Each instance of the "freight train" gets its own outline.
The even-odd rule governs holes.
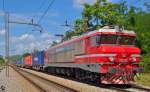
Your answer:
[[[123,28],[106,26],[98,30],[88,32],[82,35],[60,43],[54,46],[53,46],[42,52],[39,52],[30,56],[24,57],[22,64],[25,66],[32,67],[32,68],[41,70],[52,74],[56,74],[68,76],[76,78],[80,80],[94,81],[105,84],[127,84],[131,81],[134,81],[134,76],[138,73],[142,72],[143,71],[143,67],[139,66],[141,56],[140,55],[140,49],[135,46],[136,36],[135,32],[133,31],[124,30]],[[37,54],[40,53],[39,55]]]

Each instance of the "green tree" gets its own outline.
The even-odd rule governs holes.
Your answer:
[[[0,57],[0,66],[4,64],[5,62],[6,61],[2,58],[4,57]]]
[[[23,58],[24,57],[31,55],[32,54],[27,52],[23,54]]]
[[[150,19],[150,13],[145,13],[147,14],[141,13],[143,14],[137,14],[136,16],[136,20],[135,29],[137,33],[137,39],[139,43],[136,45],[142,49],[142,54],[150,54],[150,38],[149,40],[150,36],[150,21],[149,23]]]
[[[58,44],[56,41],[53,41],[51,45],[52,46],[54,46]]]
[[[75,28],[75,30],[73,31],[67,31],[65,35],[65,40],[69,39],[73,36],[80,35],[86,32],[91,28],[92,29],[96,29],[100,28],[105,25],[117,25],[115,24],[121,25],[125,25],[126,19],[125,12],[127,9],[127,5],[126,7],[125,2],[123,2],[119,4],[115,4],[108,2],[105,0],[97,0],[97,2],[95,4],[91,5],[86,3],[84,4],[84,8],[82,14],[82,19],[79,19],[75,20],[74,24]]]
[[[126,24],[127,27],[125,28],[129,29],[133,29],[134,30],[136,22],[136,18],[135,20],[137,14],[136,13],[136,8],[133,6],[131,6],[128,12],[127,17],[128,18],[127,21],[127,26]]]
[[[10,56],[9,59],[10,59],[9,63],[14,63],[22,59],[22,55],[12,55],[14,56]]]
[[[85,3],[84,5],[84,9],[82,13],[83,23],[84,25],[84,23],[87,24],[87,25],[89,28],[91,23],[90,22],[92,18],[92,6],[89,4]],[[88,21],[83,21],[86,20]],[[83,31],[85,31],[84,29]]]
[[[75,24],[74,25],[75,29],[74,34],[76,35],[80,35],[84,33],[83,29],[84,31],[83,26],[83,20],[79,19],[77,19],[76,21],[75,19]]]

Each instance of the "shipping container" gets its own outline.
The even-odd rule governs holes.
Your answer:
[[[23,62],[25,66],[31,66],[32,64],[32,57],[33,56],[29,55],[25,57],[24,57],[23,61],[25,62]]]
[[[44,56],[44,51],[39,51],[32,54],[32,58],[33,62],[32,60],[32,66],[43,66],[44,64],[44,58],[45,54]]]
[[[21,67],[25,66],[24,65],[23,59],[19,60],[16,62],[16,64],[17,66]]]

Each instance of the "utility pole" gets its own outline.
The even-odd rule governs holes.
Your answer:
[[[54,35],[61,38],[61,42],[65,41],[64,40],[64,35],[62,34],[58,34]]]
[[[5,12],[5,56],[6,70],[6,77],[9,77],[9,13],[7,12]]]
[[[26,22],[10,21],[9,18],[9,12],[4,12],[5,24],[5,57],[6,71],[6,76],[9,77],[9,63],[10,59],[9,54],[9,40],[10,36],[9,31],[9,25],[10,23],[17,24],[29,25],[30,26],[38,27],[40,29],[37,31],[40,31],[40,34],[43,30],[43,29],[41,25],[33,23],[33,18],[30,23],[29,21],[28,23]]]

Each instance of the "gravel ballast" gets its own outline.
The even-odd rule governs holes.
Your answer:
[[[31,70],[22,68],[24,69],[22,70],[24,70],[37,75],[41,77],[46,78],[48,80],[50,80],[65,86],[75,89],[80,92],[117,92],[114,90],[103,88],[98,87],[83,83],[77,82],[78,81],[73,81],[71,80],[58,77],[51,75],[46,74],[44,73],[38,72]]]
[[[30,84],[30,82],[25,79],[21,76],[15,71],[10,67],[9,70],[9,77],[6,77],[6,71],[5,73],[6,70],[5,69],[1,70],[0,75],[0,92],[40,92],[38,90],[34,85]]]

